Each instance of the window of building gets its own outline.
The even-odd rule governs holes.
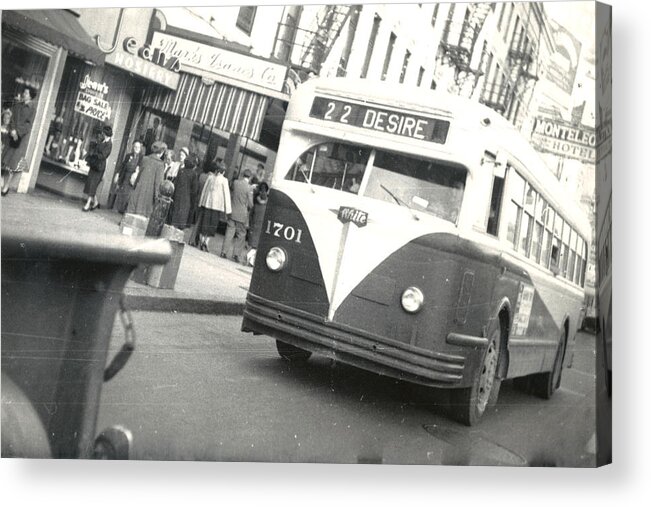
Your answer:
[[[501,32],[502,25],[504,18],[505,13],[507,8],[507,4],[501,2],[500,7],[500,12],[497,25],[497,30]]]
[[[425,69],[422,67],[420,67],[418,76],[417,85],[419,87],[421,86],[424,75]]]
[[[345,45],[341,55],[337,71],[337,77],[345,77],[347,73],[347,68],[353,45],[354,39],[358,24],[360,12],[360,8],[353,8],[350,17],[349,25],[346,37]]]
[[[436,26],[435,25],[439,12],[440,3],[436,3],[434,6],[431,21],[431,25],[434,26]]]
[[[391,60],[391,59],[397,36],[392,32],[390,36],[384,60],[381,78],[382,80],[386,80],[387,74]]]
[[[257,7],[253,6],[244,6],[240,7],[236,23],[236,27],[238,28],[248,35],[251,35],[254,21],[256,13]]]
[[[509,9],[508,10],[508,13],[506,25],[504,26],[503,39],[506,40],[507,35],[509,31],[509,28],[511,23],[512,17],[514,10],[514,4],[510,1],[505,8]]]
[[[274,53],[275,57],[285,62],[289,62],[298,27],[297,16],[292,12],[287,12],[284,23],[281,24],[277,38],[275,42]]]
[[[521,17],[517,16],[516,17],[512,33],[511,41],[510,46],[512,48],[517,46],[519,40],[520,24],[520,18]]]
[[[369,39],[369,43],[362,70],[360,77],[362,78],[366,78],[368,73],[374,46],[376,41],[380,26],[381,22],[381,18],[376,14],[374,18],[370,36]]]
[[[399,81],[400,83],[404,83],[405,78],[407,71],[411,54],[409,50],[406,50],[404,55],[402,67]]]

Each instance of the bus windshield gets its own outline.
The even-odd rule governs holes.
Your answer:
[[[458,218],[465,187],[467,170],[463,166],[379,150],[336,142],[325,142],[309,149],[298,158],[287,175],[286,179],[358,194],[368,197],[389,202],[427,213],[451,222],[456,223]],[[367,171],[369,172],[364,190],[360,187]]]

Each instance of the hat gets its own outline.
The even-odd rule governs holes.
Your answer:
[[[102,129],[103,134],[109,137],[112,137],[113,134],[112,127],[108,125],[104,125]]]
[[[152,144],[151,148],[151,152],[154,153],[160,153],[164,152],[167,148],[167,146],[164,142],[160,141],[157,141]]]
[[[187,157],[188,157],[190,153],[188,148],[186,147],[182,147],[179,151],[179,155],[182,152],[184,152],[186,156]]]

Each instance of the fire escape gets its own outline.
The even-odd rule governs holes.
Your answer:
[[[514,119],[517,115],[518,104],[523,105],[528,109],[527,98],[531,100],[531,86],[537,82],[539,69],[538,54],[542,30],[536,30],[531,23],[532,6],[528,6],[528,13],[526,21],[514,35],[510,43],[506,59],[506,68],[504,77],[495,75],[494,79],[498,82],[489,84],[490,91],[482,99],[483,103],[501,114]],[[531,40],[535,36],[535,43]]]
[[[302,81],[311,75],[319,75],[322,66],[351,14],[353,6],[347,5],[325,5],[319,9],[315,18],[311,23],[305,23],[306,26],[300,26],[299,21],[305,21],[301,11],[297,11],[294,16],[288,15],[284,21],[279,24],[273,50],[274,56],[290,64],[292,70],[297,73]]]
[[[454,81],[459,94],[466,90],[469,84],[473,86],[469,96],[476,86],[480,76],[484,73],[481,63],[477,68],[470,67],[477,40],[480,32],[491,8],[490,3],[477,3],[471,5],[467,8],[463,22],[455,22],[452,16],[455,9],[450,9],[450,16],[447,20],[442,37],[441,44],[440,63],[446,64],[454,68]]]

